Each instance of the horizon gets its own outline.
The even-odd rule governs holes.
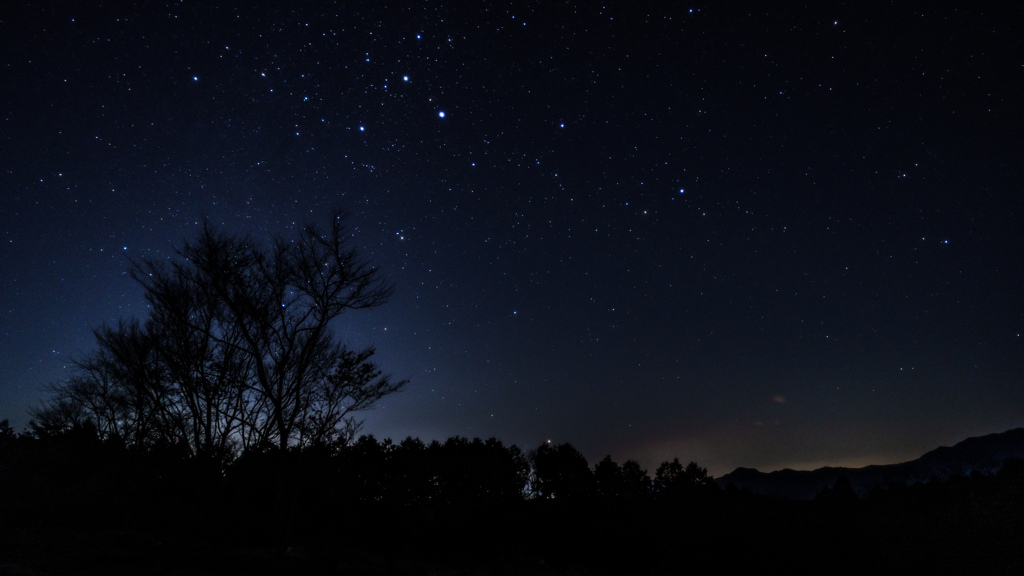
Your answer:
[[[681,458],[677,455],[645,458],[632,456],[618,457],[614,454],[608,453],[599,457],[593,457],[580,450],[592,470],[606,455],[616,463],[620,465],[629,460],[637,461],[646,472],[653,477],[659,465],[677,459],[684,464],[694,462],[708,471],[709,476],[717,479],[741,469],[751,470],[763,473],[770,473],[784,471],[811,472],[826,468],[836,468],[853,470],[876,466],[884,466],[900,464],[916,460],[931,452],[943,448],[950,448],[970,439],[982,438],[1022,429],[1023,427],[1015,427],[1000,431],[982,433],[968,436],[947,444],[938,445],[924,450],[918,454],[910,457],[894,456],[888,461],[872,457],[857,458],[839,462],[832,460],[802,463],[765,469],[754,466],[737,465],[727,470],[717,469],[703,461]],[[527,446],[506,442],[501,437],[463,437],[471,440],[478,439],[483,440],[496,439],[506,446],[516,446],[527,456],[543,444],[555,445],[565,443],[572,445],[579,450],[578,446],[567,440],[557,441],[549,439],[537,445]],[[400,438],[380,437],[368,432],[360,432],[357,436],[372,436],[381,442],[388,441],[397,444],[408,438],[419,440],[428,445],[435,441],[443,445],[447,440],[458,436],[451,436],[444,438],[425,438],[418,436],[408,436]],[[12,425],[16,433],[32,433],[29,427],[18,429]],[[6,421],[10,422],[10,418],[0,417],[0,422]]]

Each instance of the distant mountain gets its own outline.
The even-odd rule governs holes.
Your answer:
[[[969,438],[951,447],[939,447],[912,461],[888,465],[875,465],[859,468],[826,467],[810,471],[797,471],[788,469],[767,473],[748,468],[739,468],[717,479],[717,483],[724,488],[731,485],[754,492],[787,499],[810,499],[833,485],[838,478],[846,475],[855,491],[862,494],[879,485],[896,484],[910,484],[946,479],[959,475],[967,475],[976,471],[986,474],[996,473],[1007,459],[1024,459],[1024,427],[1004,432]]]

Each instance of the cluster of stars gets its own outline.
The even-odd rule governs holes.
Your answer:
[[[938,373],[958,356],[961,330],[1016,335],[1020,308],[1010,302],[1004,248],[1020,238],[1006,182],[1018,182],[1014,69],[992,54],[1016,54],[1012,33],[991,33],[966,11],[929,13],[930,27],[908,26],[896,51],[881,16],[859,8],[812,7],[793,15],[668,6],[639,11],[613,6],[538,5],[517,13],[493,6],[452,16],[452,6],[437,5],[370,6],[342,14],[302,5],[277,18],[244,6],[204,12],[176,4],[165,14],[108,14],[49,22],[45,33],[75,48],[63,54],[42,50],[36,37],[7,39],[2,58],[11,85],[22,86],[3,121],[5,196],[5,269],[18,270],[4,299],[42,310],[36,291],[48,301],[112,303],[60,313],[81,330],[40,335],[87,347],[91,325],[114,320],[128,302],[111,302],[123,272],[125,255],[165,259],[205,221],[270,238],[338,207],[347,208],[361,250],[393,278],[397,292],[380,319],[353,316],[345,337],[375,343],[398,375],[422,374],[425,389],[441,390],[419,412],[415,378],[408,403],[390,418],[437,418],[461,434],[502,435],[533,442],[525,430],[601,436],[562,425],[582,397],[615,396],[621,387],[641,386],[659,404],[627,416],[668,428],[681,418],[670,406],[722,406],[732,397],[759,398],[793,412],[827,390],[891,390],[872,379],[917,354],[930,356],[917,372]],[[55,278],[76,278],[77,295],[51,291]],[[754,407],[734,405],[750,421],[771,421]],[[523,429],[491,429],[499,405],[502,425],[521,421]],[[992,373],[1019,374],[1002,355]],[[885,19],[919,23],[897,7]],[[710,389],[705,405],[686,386]],[[547,397],[525,409],[514,397]],[[33,263],[37,252],[53,258],[44,269]],[[787,394],[763,391],[789,381]],[[709,421],[728,416],[708,408]]]

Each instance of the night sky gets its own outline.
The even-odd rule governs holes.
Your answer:
[[[397,287],[387,306],[343,315],[337,333],[354,346],[376,345],[381,368],[411,384],[367,414],[366,431],[383,438],[495,437],[528,450],[547,440],[573,443],[589,460],[638,458],[651,472],[663,459],[695,460],[717,476],[742,466],[772,469],[896,462],[969,436],[1024,426],[1024,12],[1019,3],[758,3],[756,9],[715,2],[374,2],[273,2],[250,8],[201,2],[3,2],[0,22],[0,416],[21,429],[46,386],[64,377],[74,358],[93,347],[92,327],[147,313],[141,290],[128,276],[129,258],[167,259],[207,221],[229,231],[270,239],[344,208],[355,243]]]

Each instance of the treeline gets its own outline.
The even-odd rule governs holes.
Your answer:
[[[427,443],[411,437],[397,443],[365,435],[345,445],[280,448],[271,442],[247,450],[226,464],[171,444],[140,446],[102,435],[88,423],[54,433],[37,429],[18,434],[3,422],[0,433],[0,561],[56,573],[145,572],[149,573],[498,574],[677,574],[726,569],[782,571],[789,573],[964,573],[981,566],[983,572],[1013,573],[1024,565],[1019,544],[1024,533],[1024,462],[1009,462],[998,475],[965,477],[918,486],[889,485],[860,498],[841,481],[811,502],[781,501],[717,485],[697,463],[663,462],[652,475],[633,460],[618,464],[608,456],[592,466],[571,444],[544,444],[526,452],[497,440],[455,438]]]
[[[102,432],[88,421],[55,430],[33,422],[28,431],[18,434],[5,422],[0,424],[0,540],[0,551],[35,559],[58,551],[65,564],[80,562],[83,555],[100,565],[119,560],[112,555],[132,549],[146,562],[170,547],[193,552],[205,562],[211,557],[237,559],[237,551],[293,560],[287,550],[301,549],[351,553],[359,566],[393,556],[446,563],[454,552],[459,562],[491,563],[496,554],[509,554],[513,563],[577,562],[577,553],[569,547],[501,550],[516,538],[529,542],[565,536],[557,527],[572,531],[606,525],[630,506],[639,521],[655,503],[711,498],[720,491],[705,470],[694,463],[684,466],[677,459],[662,464],[653,477],[634,460],[620,466],[608,456],[592,468],[582,454],[570,444],[543,444],[527,452],[496,439],[451,438],[427,443],[412,437],[398,443],[365,435],[349,443],[283,448],[272,442],[253,447],[228,461],[193,453],[188,445],[165,443],[139,445]],[[84,550],[66,546],[68,540],[90,542]],[[595,514],[586,527],[567,526]],[[618,538],[621,546],[633,537]]]
[[[319,502],[342,503],[368,502],[395,507],[500,504],[539,499],[563,502],[623,501],[628,502],[709,498],[720,491],[713,478],[694,461],[684,466],[677,458],[660,464],[653,477],[633,459],[619,465],[609,455],[591,468],[585,457],[569,443],[545,443],[527,452],[499,440],[457,437],[426,443],[412,436],[400,442],[363,435],[348,444],[337,443],[282,449],[272,442],[256,446],[227,461],[192,452],[188,443],[162,443],[141,446],[100,432],[89,420],[57,431],[32,421],[28,430],[18,435],[6,421],[0,422],[0,450],[4,465],[0,472],[0,488],[9,493],[42,490],[64,481],[95,486],[124,484],[124,478],[141,481],[149,469],[161,478],[176,478],[192,490],[205,486],[205,490],[226,489],[236,494],[252,491],[266,494],[289,490],[289,483],[300,484],[305,495],[316,493]]]

